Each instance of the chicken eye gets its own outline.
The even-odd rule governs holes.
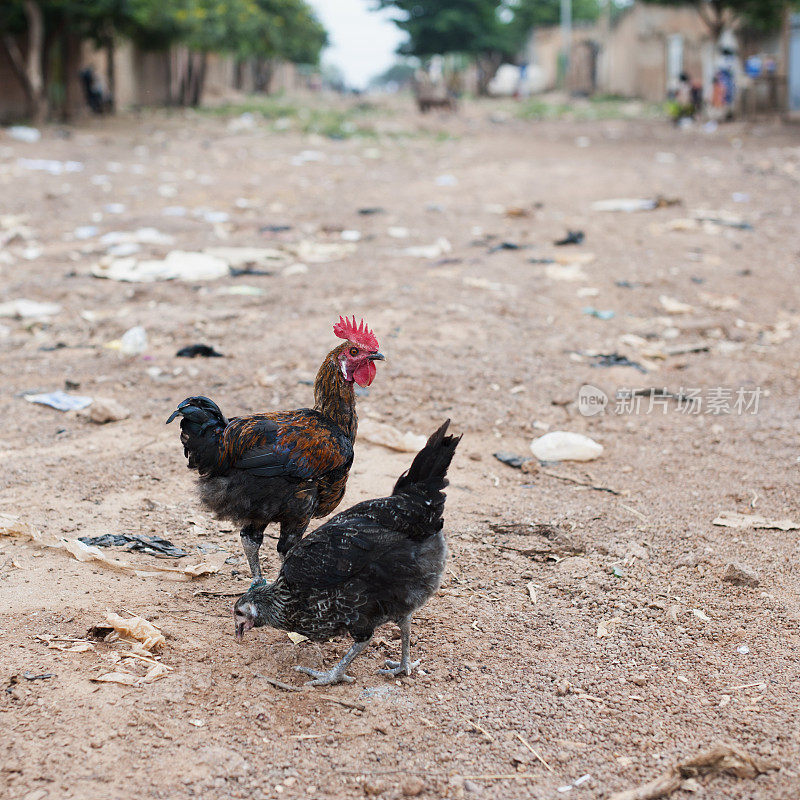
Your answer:
[[[354,347],[349,350],[350,355],[354,357],[358,355],[358,351],[359,352],[357,348]]]

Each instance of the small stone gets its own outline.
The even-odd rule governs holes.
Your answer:
[[[565,696],[570,693],[572,688],[570,683],[565,679],[556,683],[556,696]]]
[[[629,678],[630,682],[638,686],[644,686],[647,682],[647,676],[643,674],[634,674]]]
[[[477,794],[481,792],[481,786],[473,781],[466,779],[463,784],[464,791],[471,794]]]
[[[416,797],[422,794],[425,788],[425,784],[420,778],[408,778],[401,783],[401,790],[404,796],[411,797]]]
[[[127,419],[131,415],[131,411],[114,400],[101,398],[95,398],[91,405],[87,410],[86,414],[91,421],[98,424],[104,424],[109,422]]]
[[[739,586],[755,587],[759,585],[760,579],[756,571],[746,565],[736,562],[731,562],[726,565],[725,571],[722,577],[723,581]]]
[[[385,783],[379,780],[367,780],[363,785],[363,790],[366,796],[377,796],[385,792],[387,787]]]

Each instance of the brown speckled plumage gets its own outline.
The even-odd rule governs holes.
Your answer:
[[[357,426],[353,380],[347,373],[347,354],[359,349],[351,342],[344,342],[327,355],[318,372],[314,388],[315,405],[313,409],[265,413],[227,420],[214,402],[204,397],[192,397],[183,401],[170,419],[181,416],[181,438],[190,469],[198,471],[201,498],[206,506],[218,516],[242,525],[243,544],[255,577],[259,577],[258,552],[266,525],[280,522],[281,530],[278,549],[282,556],[302,536],[311,518],[329,515],[341,502],[352,462]],[[380,353],[361,350],[361,362],[382,359]]]

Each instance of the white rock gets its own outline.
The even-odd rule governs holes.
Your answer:
[[[23,298],[0,304],[0,317],[14,317],[22,319],[31,318],[39,318],[51,316],[57,314],[62,310],[62,306],[55,303],[39,302]]]
[[[126,331],[120,340],[119,350],[123,355],[130,356],[135,356],[141,354],[146,350],[148,342],[146,332],[144,328],[140,326],[136,326]]]
[[[534,456],[541,461],[589,461],[598,458],[603,452],[603,446],[588,437],[578,433],[563,431],[553,431],[535,439],[531,444],[530,449]]]
[[[85,412],[86,416],[93,422],[100,424],[127,419],[131,415],[131,411],[113,399],[101,398],[95,398],[92,404]]]

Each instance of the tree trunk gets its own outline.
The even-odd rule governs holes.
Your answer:
[[[7,34],[2,37],[2,44],[14,71],[25,93],[28,109],[28,114],[33,124],[38,125],[44,122],[48,112],[46,90],[43,72],[44,50],[45,46],[43,13],[41,7],[33,0],[24,0],[23,7],[27,23],[27,52],[24,58],[15,38]]]
[[[477,89],[478,95],[483,97],[488,96],[488,89],[489,85],[496,74],[503,60],[502,54],[495,51],[480,54],[476,60],[478,71],[478,78]]]
[[[192,54],[190,60],[194,63],[192,71],[192,79],[190,83],[190,88],[187,104],[193,107],[197,107],[201,104],[206,75],[207,61],[207,53],[203,52],[198,54]]]
[[[116,105],[116,81],[115,58],[115,41],[113,29],[108,34],[105,42],[106,60],[106,74],[107,92],[108,96],[107,101],[107,108],[109,113],[114,113]]]
[[[63,122],[68,122],[74,117],[75,107],[75,78],[77,74],[79,57],[78,56],[79,41],[69,30],[64,30],[62,34],[61,47],[61,69],[63,85],[63,99],[60,117]]]

